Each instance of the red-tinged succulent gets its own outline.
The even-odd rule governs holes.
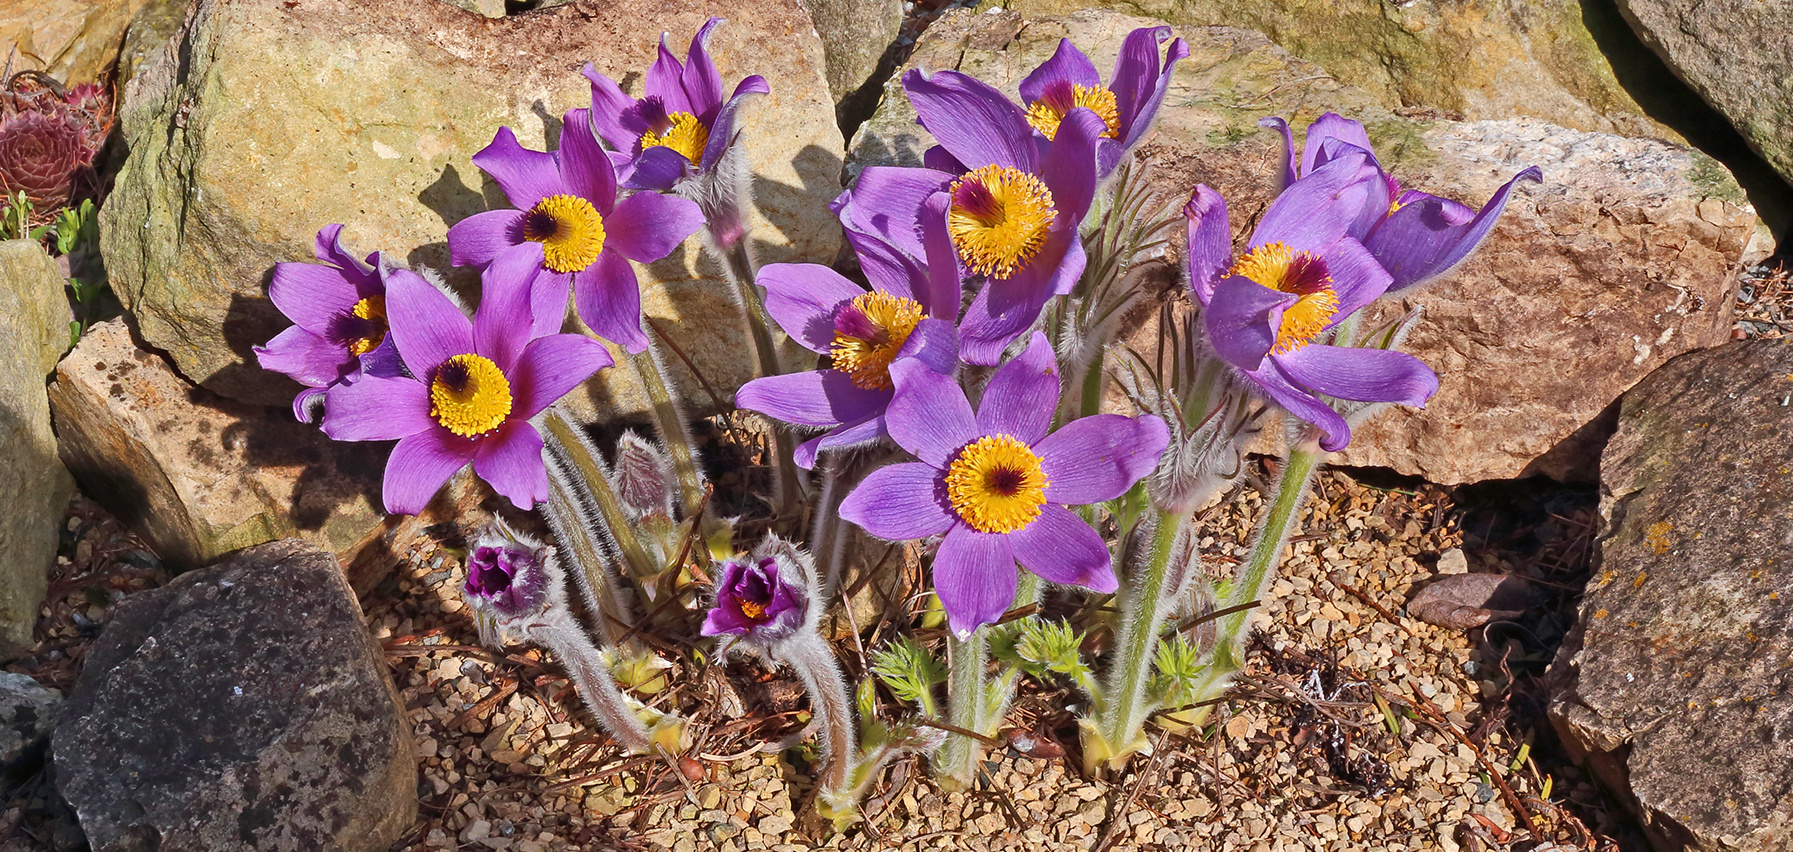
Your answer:
[[[67,88],[40,72],[22,72],[9,78],[0,97],[0,192],[11,198],[23,191],[35,210],[34,222],[47,221],[71,201],[77,179],[92,164],[112,124],[110,97],[99,87],[90,83]]]

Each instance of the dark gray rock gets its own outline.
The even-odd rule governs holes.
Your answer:
[[[58,789],[77,812],[94,850],[386,850],[416,818],[416,762],[410,733],[386,671],[363,627],[362,613],[332,556],[300,541],[283,540],[240,551],[217,566],[181,576],[168,586],[125,599],[93,647],[52,740]]]
[[[27,675],[0,671],[0,801],[8,796],[16,786],[41,766],[43,748],[55,726],[57,709],[61,702],[61,693],[43,686]]]
[[[1565,741],[1583,753],[1599,778],[1635,808],[1654,849],[1783,850],[1793,847],[1793,692],[1793,565],[1786,558],[1793,536],[1793,383],[1793,340],[1740,342],[1677,357],[1638,384],[1621,401],[1618,427],[1602,458],[1602,512],[1607,523],[1601,553],[1574,629],[1556,659],[1561,684],[1550,713]]]

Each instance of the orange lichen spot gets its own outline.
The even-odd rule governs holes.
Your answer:
[[[1594,618],[1606,618],[1609,614],[1606,609],[1598,609],[1594,614]]]
[[[1640,572],[1636,579],[1634,581],[1632,585],[1634,589],[1640,588],[1645,583],[1647,576],[1647,572]]]
[[[1673,546],[1668,534],[1673,530],[1672,524],[1666,521],[1659,521],[1649,527],[1646,531],[1645,543],[1658,555],[1666,554]]]

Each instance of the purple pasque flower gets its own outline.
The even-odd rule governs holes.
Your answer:
[[[937,215],[923,217],[923,241],[929,262],[926,266],[901,264],[898,252],[885,249],[880,255],[891,260],[889,266],[876,262],[880,254],[861,253],[862,266],[874,288],[869,292],[825,266],[814,264],[769,264],[761,269],[757,282],[766,289],[766,310],[794,341],[832,360],[826,369],[754,379],[741,387],[736,396],[737,407],[760,412],[784,422],[829,430],[797,446],[794,459],[800,467],[812,468],[818,451],[864,444],[887,435],[884,414],[894,392],[889,369],[900,358],[915,357],[936,371],[950,376],[957,364],[957,340],[953,324],[960,303],[960,283],[944,221],[945,192],[929,200]]]
[[[295,325],[254,350],[263,369],[283,373],[306,387],[293,401],[294,417],[309,422],[313,407],[326,387],[367,374],[391,377],[399,375],[399,355],[388,333],[385,302],[387,268],[376,251],[360,261],[341,246],[341,224],[331,224],[320,230],[315,239],[315,254],[324,264],[289,262],[276,264],[269,285],[269,298]]]
[[[734,139],[734,116],[748,94],[769,94],[769,86],[761,75],[744,77],[726,103],[722,98],[722,79],[706,48],[712,31],[725,20],[712,16],[694,36],[684,64],[671,54],[663,32],[657,58],[646,74],[644,97],[637,99],[626,96],[617,83],[588,64],[582,69],[592,88],[591,128],[612,148],[621,179],[630,187],[667,191],[683,179],[713,170]]]
[[[1370,189],[1361,178],[1367,152],[1355,150],[1342,153],[1289,186],[1268,208],[1253,234],[1247,252],[1235,260],[1231,249],[1228,216],[1223,197],[1199,184],[1184,210],[1188,223],[1187,267],[1193,292],[1203,306],[1203,321],[1209,344],[1220,357],[1252,381],[1263,394],[1295,416],[1321,429],[1323,449],[1338,451],[1350,441],[1349,424],[1320,395],[1365,402],[1397,402],[1421,407],[1438,389],[1437,376],[1413,356],[1392,350],[1330,346],[1320,342],[1337,324],[1383,294],[1392,279],[1366,248],[1346,232]]]
[[[1091,60],[1067,39],[1062,39],[1056,53],[1022,80],[1019,87],[1028,124],[1048,140],[1053,139],[1065,115],[1074,107],[1087,107],[1101,117],[1106,127],[1097,142],[1098,177],[1106,177],[1148,130],[1163,99],[1176,63],[1190,54],[1188,44],[1180,38],[1173,39],[1161,63],[1157,46],[1172,34],[1169,26],[1136,28],[1125,38],[1108,86],[1104,86]]]
[[[392,377],[369,376],[330,388],[322,428],[332,439],[349,441],[398,440],[385,472],[382,491],[387,512],[416,515],[453,474],[470,463],[478,475],[519,508],[528,509],[549,495],[542,453],[544,441],[529,420],[612,360],[602,343],[582,335],[550,333],[559,328],[562,311],[535,311],[530,298],[539,271],[527,254],[506,252],[484,271],[481,305],[471,322],[445,293],[409,270],[394,270],[387,281],[390,332],[409,375]]]
[[[526,542],[498,521],[492,527],[482,531],[469,549],[467,563],[468,576],[463,589],[465,595],[476,609],[488,609],[499,615],[517,617],[533,613],[543,605],[548,593],[543,549],[533,541]]]
[[[618,200],[616,176],[610,160],[586,128],[586,109],[567,111],[558,152],[540,152],[522,148],[509,128],[500,128],[493,142],[472,159],[498,183],[516,209],[478,213],[450,227],[448,236],[453,264],[484,266],[503,256],[524,256],[547,273],[539,278],[533,299],[536,312],[551,312],[564,303],[569,283],[580,318],[598,334],[636,353],[646,350],[649,341],[642,330],[639,282],[630,261],[646,263],[662,259],[704,224],[703,214],[693,201],[642,191]]]
[[[933,561],[934,584],[953,630],[963,635],[1000,618],[1013,599],[1017,584],[1016,563],[1049,582],[1080,585],[1102,593],[1118,588],[1108,549],[1100,535],[1067,507],[1117,498],[1156,466],[1169,438],[1165,422],[1154,416],[1097,415],[1076,420],[1048,435],[1059,395],[1059,372],[1046,335],[1035,331],[1025,351],[996,370],[975,413],[958,384],[915,359],[903,359],[891,368],[897,392],[885,416],[891,437],[920,461],[887,466],[872,472],[842,504],[839,515],[883,539],[897,541],[944,535]]]
[[[1292,134],[1286,122],[1278,117],[1261,119],[1260,126],[1280,131],[1285,145],[1278,183],[1279,191],[1345,152],[1360,151],[1366,156],[1365,172],[1375,175],[1368,183],[1369,194],[1363,207],[1347,228],[1347,234],[1361,242],[1392,276],[1389,293],[1410,288],[1438,279],[1464,260],[1492,231],[1519,180],[1542,181],[1542,172],[1535,166],[1525,168],[1500,187],[1478,212],[1460,203],[1415,190],[1403,190],[1399,181],[1383,169],[1374,155],[1363,124],[1328,112],[1309,125],[1298,164]]]
[[[705,616],[701,631],[704,636],[732,635],[761,646],[770,645],[790,636],[803,626],[807,618],[809,598],[800,567],[784,564],[774,556],[756,555],[727,560],[721,567],[715,586],[715,603]]]

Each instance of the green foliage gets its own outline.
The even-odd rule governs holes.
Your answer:
[[[1064,622],[1029,618],[1011,624],[991,636],[990,647],[992,656],[1044,681],[1058,675],[1068,678],[1087,695],[1097,696],[1093,673],[1081,656],[1080,649],[1084,636]]]
[[[933,688],[946,680],[946,667],[931,653],[909,637],[900,637],[875,650],[871,655],[871,670],[899,700],[917,704],[927,716],[939,716]]]
[[[1148,688],[1148,693],[1156,699],[1153,703],[1158,707],[1176,707],[1191,703],[1194,699],[1196,690],[1206,674],[1212,656],[1190,642],[1182,633],[1160,644],[1155,664],[1157,671]]]
[[[21,239],[38,236],[38,232],[33,232],[28,227],[34,211],[32,203],[22,189],[16,195],[6,199],[5,207],[0,212],[0,230],[6,239]]]

